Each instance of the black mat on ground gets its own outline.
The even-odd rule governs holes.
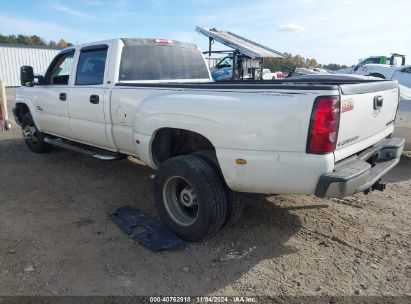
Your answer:
[[[129,206],[125,206],[115,210],[110,216],[113,221],[122,231],[128,235],[131,235],[134,240],[139,243],[154,251],[176,250],[183,248],[186,244],[186,242],[177,237],[171,230],[159,224],[152,218],[143,214],[142,212]]]

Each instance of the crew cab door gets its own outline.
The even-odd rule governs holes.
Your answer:
[[[35,110],[38,118],[39,126],[43,132],[63,137],[70,138],[72,135],[69,123],[68,106],[68,102],[69,80],[73,63],[75,49],[69,49],[60,53],[54,58],[45,75],[44,84],[34,87],[35,97]]]
[[[107,61],[108,45],[95,45],[83,47],[80,51],[78,58],[75,74],[75,80],[69,91],[69,108],[70,124],[74,140],[103,148],[110,148],[106,134],[105,109],[105,103],[108,103],[110,97],[105,93],[109,91],[105,84],[105,80]]]

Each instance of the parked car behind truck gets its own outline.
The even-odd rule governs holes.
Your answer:
[[[384,79],[389,79],[396,80],[402,85],[411,88],[411,65],[407,65],[399,67],[388,66],[388,65],[369,64],[362,67],[358,70],[358,74],[361,75],[378,77]]]
[[[296,193],[313,194],[319,197],[340,197],[383,188],[380,179],[399,162],[404,140],[391,137],[398,101],[398,87],[395,81],[347,77],[339,79],[326,77],[267,81],[214,83],[200,50],[193,44],[161,39],[115,39],[71,47],[60,52],[53,61],[45,74],[35,86],[32,68],[22,67],[22,87],[18,88],[14,113],[16,121],[21,126],[26,144],[31,151],[38,153],[47,152],[54,145],[91,155],[100,159],[116,159],[128,155],[137,157],[156,170],[154,189],[155,206],[162,221],[184,240],[194,241],[214,234],[221,228],[238,221],[244,208],[243,192],[278,194]]]
[[[334,73],[339,74],[354,74],[365,75],[361,73],[360,74],[359,70],[366,65],[374,64],[383,66],[385,65],[390,66],[404,66],[405,64],[405,55],[398,54],[396,53],[392,53],[391,56],[371,56],[364,59],[360,59],[358,63],[354,66],[353,66],[335,71],[334,72]]]
[[[405,138],[405,145],[404,149],[408,151],[411,151],[411,99],[407,100],[402,100],[400,103],[396,120],[395,135],[398,136]]]

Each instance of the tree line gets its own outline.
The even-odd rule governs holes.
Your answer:
[[[0,43],[11,44],[35,45],[37,45],[54,47],[65,48],[74,44],[67,42],[62,38],[57,42],[52,40],[48,41],[47,41],[40,37],[36,35],[21,35],[23,34],[15,35],[4,35],[0,34]]]
[[[348,67],[345,65],[341,65],[334,63],[323,65],[325,64],[319,64],[316,59],[312,58],[305,58],[300,55],[293,55],[289,53],[285,53],[286,57],[284,58],[264,58],[263,67],[271,70],[272,71],[278,71],[283,69],[283,67],[291,67],[314,68],[320,68],[328,70],[336,70],[346,68]]]

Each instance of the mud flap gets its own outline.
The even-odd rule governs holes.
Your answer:
[[[122,231],[128,235],[131,235],[132,239],[144,246],[154,251],[158,251],[175,250],[183,248],[186,244],[186,242],[177,237],[171,230],[159,224],[153,219],[150,217],[145,215],[137,209],[128,206],[124,206],[115,210],[110,216],[113,221]]]

